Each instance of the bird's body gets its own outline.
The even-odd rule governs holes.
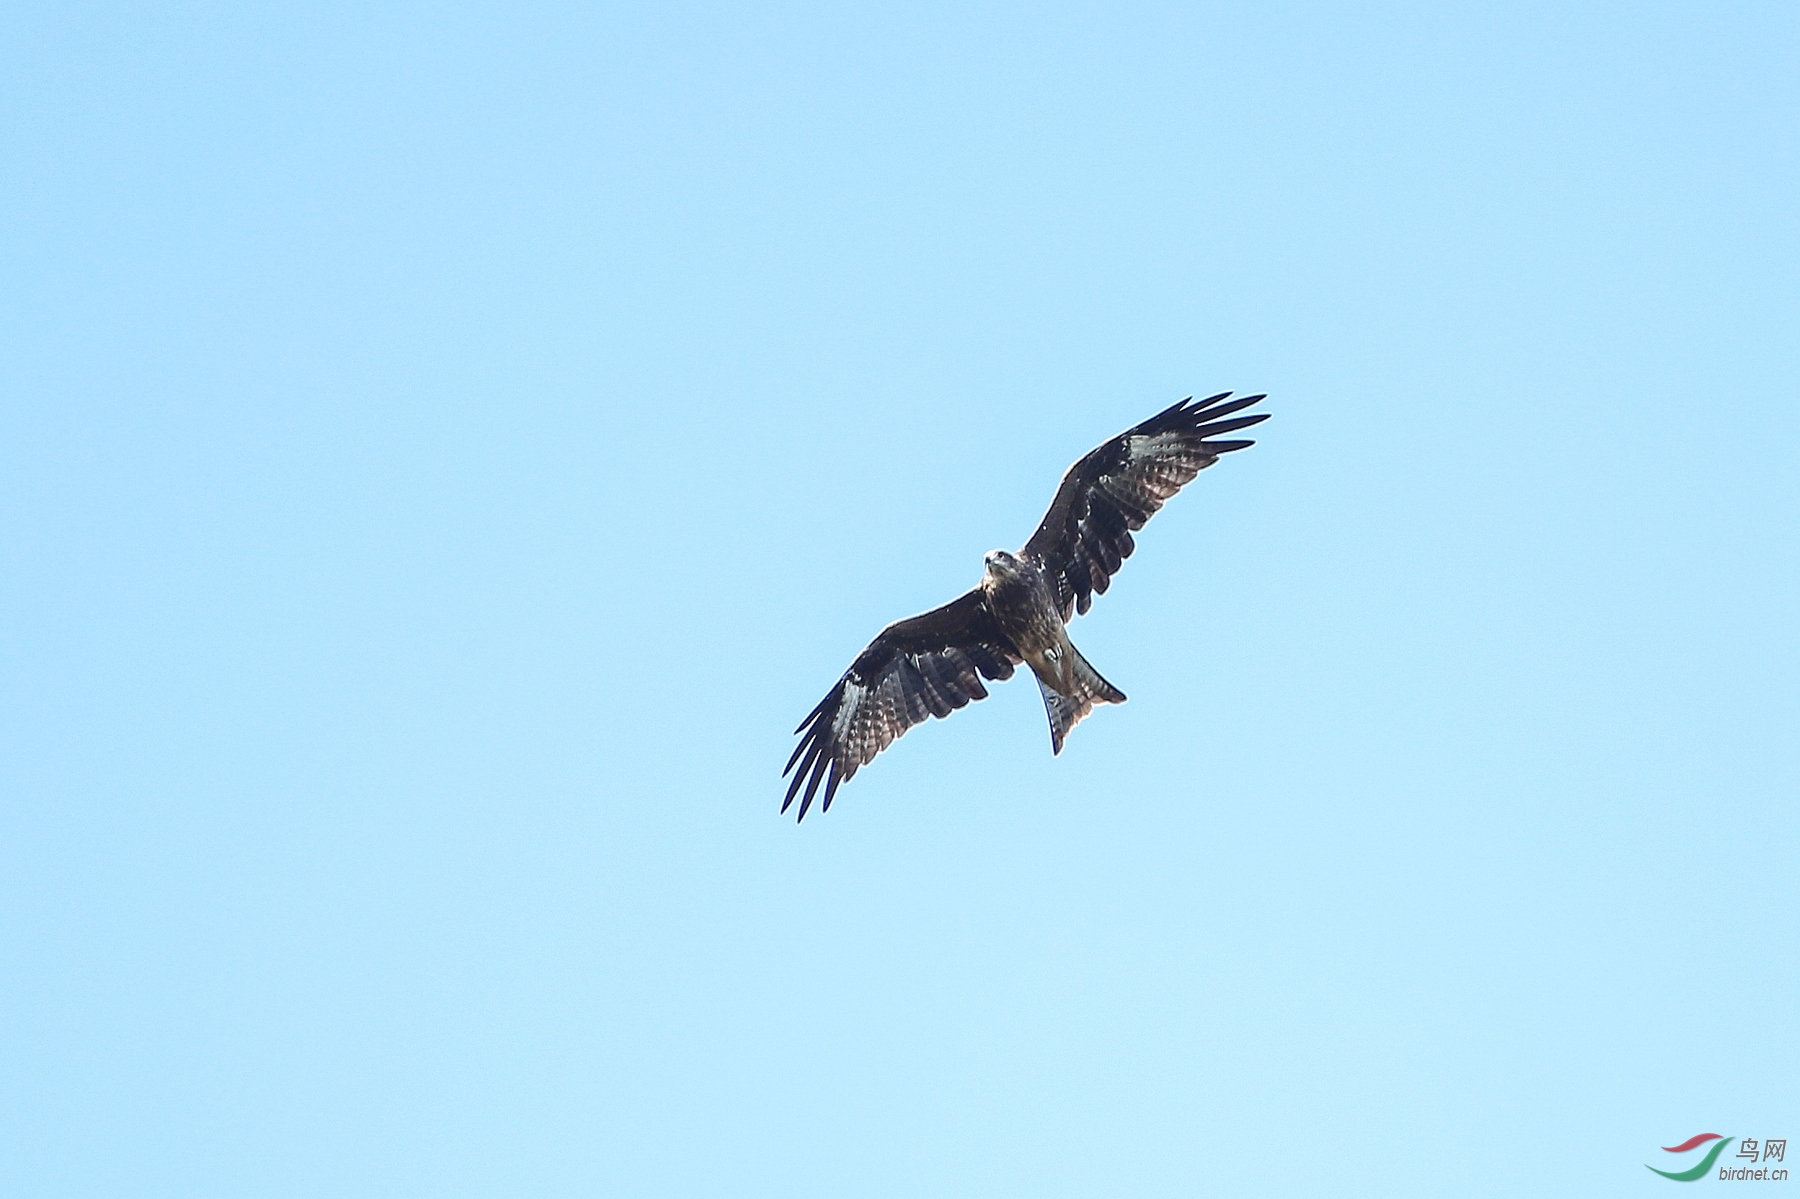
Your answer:
[[[1051,724],[1054,753],[1060,753],[1066,733],[1099,702],[1123,703],[1127,697],[1100,676],[1072,644],[1043,568],[1036,561],[996,549],[986,556],[986,571],[979,587],[988,610],[1023,662],[1031,668],[1040,685]]]
[[[1099,703],[1123,703],[1126,697],[1096,672],[1071,642],[1065,626],[1076,612],[1085,613],[1135,547],[1132,535],[1177,491],[1221,454],[1248,447],[1253,442],[1206,440],[1266,419],[1266,414],[1222,419],[1264,397],[1258,395],[1227,403],[1228,392],[1196,404],[1185,400],[1096,448],[1069,468],[1041,525],[1020,552],[990,551],[978,586],[948,605],[889,626],[861,653],[837,685],[801,724],[802,738],[783,773],[798,767],[781,808],[785,812],[804,784],[801,819],[827,776],[823,805],[828,810],[837,787],[911,726],[986,696],[983,680],[1008,679],[1021,661],[1031,668],[1045,700],[1054,752],[1060,753],[1067,733]]]
[[[1036,563],[997,549],[984,557],[985,571],[979,587],[984,605],[1019,656],[1046,682],[1058,686],[1066,673],[1062,664],[1067,661],[1068,636],[1044,573]]]

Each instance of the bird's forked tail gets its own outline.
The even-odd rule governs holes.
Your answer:
[[[1127,697],[1101,676],[1070,642],[1065,642],[1069,660],[1062,676],[1068,683],[1071,694],[1063,694],[1049,685],[1038,675],[1038,682],[1044,699],[1049,720],[1054,754],[1060,754],[1067,733],[1099,703],[1124,703]]]

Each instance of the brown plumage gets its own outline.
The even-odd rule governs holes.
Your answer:
[[[1097,673],[1069,640],[1065,626],[1076,612],[1085,614],[1135,547],[1132,536],[1175,493],[1221,455],[1253,445],[1251,440],[1210,440],[1265,420],[1268,414],[1231,416],[1265,397],[1257,395],[1233,401],[1226,392],[1198,403],[1186,399],[1096,448],[1069,468],[1039,528],[1017,554],[992,550],[980,585],[950,604],[884,628],[798,728],[801,739],[782,774],[794,773],[781,808],[784,813],[805,785],[798,817],[803,818],[824,782],[823,807],[828,810],[838,787],[900,735],[929,716],[941,717],[987,695],[983,680],[1005,680],[1022,661],[1037,678],[1049,718],[1054,753],[1060,753],[1066,734],[1099,703],[1123,703],[1126,697]]]

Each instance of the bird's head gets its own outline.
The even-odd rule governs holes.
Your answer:
[[[985,570],[991,577],[1006,577],[1016,573],[1019,567],[1019,561],[1013,554],[1005,550],[997,549],[988,552],[984,557]]]

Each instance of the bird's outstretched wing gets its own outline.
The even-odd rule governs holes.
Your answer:
[[[907,730],[930,716],[941,717],[987,695],[982,679],[1008,679],[1021,658],[991,616],[977,588],[941,608],[889,625],[870,643],[826,697],[795,730],[803,736],[782,774],[797,769],[781,807],[784,814],[805,783],[799,816],[802,820],[828,773],[822,808],[828,810],[837,787]]]
[[[1251,440],[1208,440],[1261,422],[1268,413],[1225,419],[1266,397],[1257,395],[1228,402],[1229,391],[1198,402],[1186,399],[1094,449],[1069,468],[1043,521],[1021,552],[1041,564],[1055,590],[1063,621],[1089,610],[1094,592],[1105,593],[1111,577],[1135,548],[1132,536],[1175,493],[1221,455],[1253,445]]]

